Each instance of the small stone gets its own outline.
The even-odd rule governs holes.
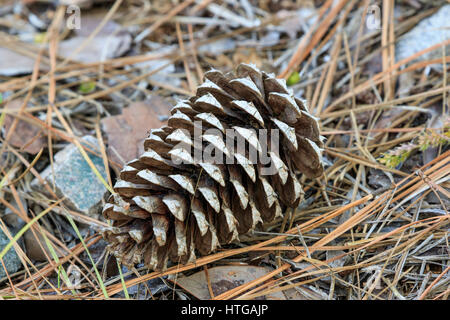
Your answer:
[[[52,257],[52,253],[46,244],[44,237],[37,232],[33,233],[29,228],[23,236],[27,257],[33,260],[38,261],[47,261],[47,257]],[[58,257],[63,257],[63,253],[57,252]],[[39,242],[35,239],[37,235]]]
[[[66,197],[66,204],[74,210],[90,215],[96,215],[99,211],[102,199],[107,189],[98,178],[93,171],[74,144],[70,144],[56,154],[54,158],[53,175],[51,166],[49,166],[40,174],[52,188],[55,181],[55,186],[56,194],[61,197]],[[106,180],[106,171],[103,163],[103,159],[88,152],[86,152],[104,179]],[[86,147],[99,154],[99,149],[97,139],[91,136],[85,136],[81,139],[96,147],[95,151],[90,145],[85,144]],[[31,185],[41,191],[45,190],[36,178]]]
[[[87,38],[83,37],[74,37],[70,39],[62,41],[60,44],[59,51],[60,56],[84,63],[93,63],[119,57],[125,53],[129,48],[131,44],[131,37],[127,34],[120,34],[120,35],[107,38],[101,38],[97,37],[87,46],[82,49],[79,53],[72,55],[74,51],[84,43]]]
[[[450,39],[450,22],[448,18],[450,15],[450,5],[444,5],[441,9],[431,16],[423,20],[415,27],[404,35],[399,38],[396,47],[396,61],[402,60],[420,51],[437,44]],[[431,59],[442,58],[442,47],[437,48],[437,49],[427,53],[413,60],[414,61],[421,61]],[[446,55],[450,55],[450,47],[448,44],[445,48]]]
[[[84,46],[85,41],[88,39],[92,31],[98,27],[104,17],[97,14],[82,13],[80,23],[80,29],[74,29],[75,35],[68,39],[64,40],[59,43],[58,54],[62,57],[85,63],[91,63],[116,58],[121,56],[130,49],[132,42],[132,37],[126,30],[122,30],[120,25],[112,21],[108,21],[91,41]],[[83,45],[83,49],[74,55],[74,52]]]
[[[3,258],[3,262],[5,266],[7,271],[10,275],[13,273],[17,272],[21,267],[21,262],[14,248],[11,248],[6,254]],[[0,252],[3,250],[6,245],[10,242],[9,238],[5,235],[1,229],[0,230]],[[6,275],[5,271],[2,264],[0,262],[0,279],[5,277]]]
[[[4,212],[2,215],[0,212],[0,216],[5,223],[11,228],[13,228],[13,230],[19,230],[26,224],[24,220],[18,215],[14,212],[8,207],[6,207]],[[20,211],[20,208],[15,199],[14,198],[9,201],[9,202],[12,207],[19,211]],[[27,202],[22,199],[20,199],[24,212],[28,212],[28,209]]]
[[[22,55],[16,52],[9,49],[0,47],[0,76],[13,76],[31,73],[33,71],[34,63],[34,59],[27,56]],[[15,63],[11,63],[12,60]]]

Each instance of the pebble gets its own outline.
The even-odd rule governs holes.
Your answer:
[[[418,23],[414,28],[399,38],[396,47],[396,60],[397,62],[406,58],[420,51],[449,39],[450,39],[450,21],[448,18],[450,15],[450,5],[444,5],[439,11]],[[439,48],[423,55],[413,61],[421,61],[431,59],[442,58],[442,49],[440,46]],[[446,55],[450,55],[450,46],[446,45]]]
[[[70,144],[56,154],[54,158],[54,164],[53,168],[54,174],[53,178],[52,169],[50,165],[40,174],[52,188],[54,180],[56,193],[60,197],[66,197],[65,203],[74,210],[90,215],[94,216],[99,213],[102,199],[107,189],[97,177],[93,171],[74,144]],[[106,181],[106,171],[103,163],[103,159],[88,152],[87,153],[101,175]],[[89,143],[98,149],[92,151],[99,151],[97,139],[91,136],[84,136],[81,140]],[[36,178],[32,184],[33,188],[43,191],[45,190]],[[90,146],[86,144],[86,147],[90,148]]]
[[[3,258],[3,262],[9,275],[10,275],[18,271],[21,267],[21,262],[14,248],[11,248],[6,254]],[[1,229],[0,230],[0,252],[3,250],[6,245],[10,242],[9,238],[5,235]],[[0,279],[5,277],[6,275],[5,271],[2,264],[0,262]]]
[[[20,54],[6,48],[0,48],[0,76],[14,76],[26,74],[31,73],[33,70],[34,64],[34,60],[31,58]],[[11,63],[12,60],[15,63]]]

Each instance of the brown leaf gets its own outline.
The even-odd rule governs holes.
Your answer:
[[[41,128],[28,122],[29,121],[19,120],[16,126],[14,131],[9,140],[9,143],[15,147],[20,148],[27,152],[31,154],[37,154],[41,149],[47,145],[47,142],[44,134]],[[5,132],[4,136],[7,137],[10,130],[14,121],[15,117],[8,115],[6,115],[4,124]],[[8,109],[20,109],[20,108],[24,100],[13,100],[6,104],[5,108]]]
[[[169,115],[170,105],[163,99],[159,97],[153,97],[149,100],[144,102],[137,102],[124,109],[122,114],[102,119],[102,127],[107,136],[108,142],[108,154],[111,160],[120,164],[127,162],[136,158],[143,153],[143,142],[147,135],[149,129],[161,127],[165,123],[159,120],[159,116],[164,115]]]
[[[272,271],[270,268],[245,265],[241,266],[221,266],[208,269],[208,274],[212,289],[213,294],[216,296],[234,288],[263,276]],[[178,285],[200,300],[206,300],[211,298],[208,287],[208,282],[206,278],[206,274],[203,270],[187,277],[180,277],[175,281]],[[277,292],[263,297],[264,299],[275,300],[286,300],[286,298],[282,292]]]

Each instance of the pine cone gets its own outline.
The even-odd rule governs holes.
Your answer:
[[[268,222],[283,214],[287,208],[298,206],[302,190],[298,177],[301,173],[310,178],[319,177],[323,171],[320,154],[322,145],[317,120],[308,113],[305,101],[294,97],[292,91],[286,88],[285,81],[260,71],[254,65],[240,64],[234,74],[225,74],[213,69],[205,74],[205,82],[198,87],[196,96],[180,102],[173,108],[167,126],[151,131],[144,143],[145,152],[137,159],[127,163],[114,187],[116,194],[111,195],[103,211],[104,218],[113,220],[113,225],[102,233],[109,243],[108,248],[125,266],[143,262],[148,267],[156,270],[165,269],[168,261],[185,263],[195,261],[196,254],[205,255],[216,250],[219,246],[239,239],[239,235],[254,229],[259,223]],[[210,155],[214,161],[205,161],[206,155]],[[265,131],[268,139],[261,139]]]

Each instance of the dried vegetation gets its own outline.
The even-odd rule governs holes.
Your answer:
[[[8,54],[8,63],[0,62],[0,89],[2,100],[0,110],[0,228],[11,241],[0,253],[2,266],[7,249],[14,247],[22,264],[20,271],[8,274],[0,280],[0,299],[97,299],[116,298],[149,299],[182,299],[204,296],[179,279],[201,272],[211,299],[252,299],[260,297],[283,299],[448,299],[450,292],[449,198],[448,97],[449,88],[447,39],[400,60],[396,59],[398,41],[420,22],[436,13],[446,2],[414,0],[395,1],[276,1],[226,0],[146,1],[75,1],[92,7],[82,10],[87,28],[77,33],[64,27],[67,17],[64,6],[53,6],[47,1],[8,1],[0,9],[0,54]],[[241,242],[222,246],[217,252],[197,258],[194,263],[169,266],[165,271],[155,272],[139,265],[129,269],[121,266],[106,250],[100,231],[109,224],[98,212],[87,214],[76,210],[49,185],[40,189],[33,188],[32,180],[42,181],[41,171],[54,165],[54,155],[68,143],[75,145],[105,189],[110,190],[127,156],[136,157],[136,150],[120,155],[121,146],[110,147],[116,138],[109,136],[103,121],[119,115],[130,105],[156,96],[164,98],[170,105],[193,94],[211,66],[228,73],[244,61],[288,80],[289,87],[309,102],[310,112],[321,119],[320,132],[325,136],[323,176],[315,179],[302,178],[304,196],[298,208],[250,233],[240,237]],[[207,271],[217,267],[265,267],[262,275],[225,286],[219,288]],[[167,112],[157,108],[148,118],[148,130],[164,123]],[[366,23],[372,5],[380,8],[379,27],[369,29]],[[105,177],[87,154],[96,154],[107,168]],[[87,145],[80,138],[88,133],[97,138],[99,148]],[[13,233],[6,225],[17,225],[17,220],[23,221]],[[25,244],[35,243],[34,250]]]

